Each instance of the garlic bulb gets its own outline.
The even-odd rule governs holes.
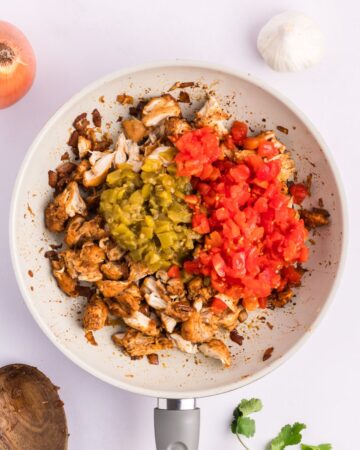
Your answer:
[[[302,13],[288,11],[277,15],[270,19],[261,30],[258,37],[257,46],[260,53],[268,65],[276,71],[297,71],[305,69],[314,65],[322,58],[324,51],[324,35],[313,20]]]

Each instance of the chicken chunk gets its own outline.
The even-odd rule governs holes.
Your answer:
[[[60,289],[67,295],[71,297],[76,297],[78,294],[76,282],[73,280],[66,270],[64,261],[61,259],[57,260],[53,259],[52,258],[51,263],[52,272],[55,278]]]
[[[189,123],[185,120],[178,117],[171,117],[167,119],[166,119],[163,125],[164,130],[163,134],[167,136],[174,136],[178,137],[186,132],[191,131],[191,127]]]
[[[205,323],[202,316],[199,312],[193,311],[190,316],[182,325],[181,330],[181,334],[183,338],[190,341],[194,343],[199,343],[209,341],[213,336],[216,330],[215,324],[209,323]]]
[[[310,210],[302,209],[300,212],[300,216],[304,221],[306,227],[311,229],[329,224],[330,213],[326,210],[321,208],[312,208],[311,212]]]
[[[112,335],[113,342],[117,345],[123,348],[123,349],[129,356],[134,357],[139,357],[147,355],[158,352],[162,350],[170,349],[174,346],[170,339],[163,337],[158,337],[145,335],[142,333],[133,329],[128,329],[125,335],[118,334]]]
[[[155,97],[150,100],[144,107],[142,113],[142,122],[146,127],[150,127],[158,125],[162,121],[170,117],[181,117],[181,110],[177,101],[169,94],[164,95],[159,97]]]
[[[187,296],[189,300],[194,302],[199,301],[206,303],[209,299],[213,297],[215,293],[214,289],[210,286],[205,286],[202,277],[196,277],[190,281],[187,285]]]
[[[90,300],[85,309],[83,320],[83,326],[86,331],[95,331],[99,330],[105,326],[106,320],[108,316],[108,309],[106,305],[102,299],[95,294]]]
[[[96,284],[99,290],[104,297],[115,297],[121,294],[124,290],[128,288],[131,282],[129,281],[119,281],[105,280],[101,280],[103,281],[98,281]]]
[[[144,264],[141,262],[136,262],[132,260],[129,260],[130,271],[129,278],[132,281],[138,281],[142,279],[151,273],[150,269]]]
[[[169,302],[165,311],[167,315],[181,322],[187,321],[190,317],[193,311],[193,310],[190,304],[187,300],[181,300],[177,301],[173,301]]]
[[[100,268],[101,271],[107,279],[116,281],[122,279],[124,279],[128,277],[128,267],[126,263],[107,262],[103,264],[102,264]]]
[[[92,142],[88,139],[81,135],[80,135],[78,139],[77,148],[78,148],[79,156],[80,158],[84,158],[91,150],[92,146]]]
[[[45,214],[45,219],[46,227],[51,231],[56,232],[60,232],[64,230],[67,219],[73,217],[77,214],[84,216],[86,216],[87,212],[86,204],[82,198],[79,190],[78,185],[75,181],[71,181],[67,186],[63,192],[56,196],[54,200],[46,207]]]
[[[80,250],[66,250],[60,254],[64,259],[67,271],[73,279],[77,279],[80,281],[95,282],[101,280],[103,276],[100,270],[100,264],[105,260],[105,252],[98,246],[91,242],[86,242]]]
[[[114,299],[116,303],[114,306],[113,310],[116,311],[115,315],[122,317],[129,317],[137,311],[139,311],[141,299],[142,299],[139,288],[134,284],[119,294]]]
[[[180,350],[185,353],[194,354],[196,354],[198,351],[197,345],[194,345],[193,343],[188,340],[184,339],[180,334],[176,333],[172,333],[171,335],[170,333],[170,337],[175,343],[176,347]]]
[[[196,114],[196,125],[199,127],[210,127],[215,128],[220,135],[227,134],[228,131],[224,123],[230,116],[224,111],[222,109],[218,101],[214,96],[210,96],[204,105]]]
[[[185,290],[183,281],[179,278],[173,278],[169,279],[166,285],[166,289],[168,294],[173,298],[180,298],[184,297],[185,293]]]
[[[88,160],[86,159],[85,159],[81,161],[80,162],[76,167],[76,168],[72,174],[72,179],[77,182],[80,183],[82,183],[84,175],[85,172],[90,169],[91,166]]]
[[[104,250],[106,255],[106,257],[109,261],[113,262],[115,261],[119,261],[125,253],[125,250],[121,250],[116,244],[114,241],[113,241],[108,237],[107,237],[100,240],[99,243],[100,248]]]
[[[160,316],[162,324],[165,329],[168,333],[172,333],[174,330],[177,324],[177,321],[173,318],[164,313],[161,313]]]
[[[83,176],[83,185],[87,187],[94,187],[98,186],[104,182],[109,171],[113,163],[114,159],[114,153],[109,153],[103,152],[99,158],[89,159],[92,166],[91,169],[86,171]],[[93,156],[95,152],[93,152]]]
[[[132,118],[128,119],[124,119],[122,122],[122,126],[124,130],[124,132],[127,138],[137,143],[143,139],[147,134],[147,130],[143,123],[139,120],[136,118]]]
[[[208,342],[201,344],[199,347],[199,349],[204,355],[212,358],[219,359],[222,363],[224,367],[230,367],[231,363],[231,354],[227,346],[221,340],[213,339]]]
[[[240,308],[237,308],[233,311],[229,310],[229,309],[223,312],[219,318],[218,323],[221,326],[229,330],[236,328],[238,321],[240,312]]]
[[[132,315],[128,317],[124,317],[123,319],[126,325],[139,331],[147,335],[154,336],[158,336],[161,331],[157,328],[155,320],[150,318],[139,311],[135,311]]]
[[[124,133],[120,133],[117,140],[115,145],[114,158],[114,162],[115,168],[119,168],[123,164],[125,163],[130,164],[134,172],[139,172],[141,168],[142,164],[142,158],[139,147],[136,143],[126,138]]]
[[[74,246],[87,240],[99,240],[103,238],[107,235],[106,231],[103,228],[103,220],[101,216],[97,215],[92,220],[87,221],[81,216],[77,215],[72,218],[68,223],[65,233],[64,240],[66,244],[70,247],[74,247]]]

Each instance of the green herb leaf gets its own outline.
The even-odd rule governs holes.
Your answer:
[[[270,446],[270,450],[282,450],[286,447],[290,445],[294,445],[300,443],[302,439],[301,431],[306,428],[306,425],[301,423],[296,422],[292,425],[285,425],[281,430],[277,436],[271,442]]]
[[[248,417],[239,417],[236,424],[236,434],[238,434],[246,436],[246,437],[250,437],[254,436],[256,428],[255,425],[255,421],[252,419]]]
[[[328,444],[322,444],[315,446],[305,444],[301,444],[301,450],[332,450],[332,445],[327,443]]]
[[[260,399],[253,398],[249,400],[243,399],[238,406],[239,411],[241,412],[243,416],[247,416],[252,413],[259,412],[262,408],[263,407],[262,403]]]

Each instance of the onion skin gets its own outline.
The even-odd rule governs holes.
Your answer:
[[[0,109],[5,108],[13,104],[19,100],[28,92],[32,85],[35,77],[36,67],[35,55],[29,42],[23,33],[13,25],[4,21],[0,21]]]

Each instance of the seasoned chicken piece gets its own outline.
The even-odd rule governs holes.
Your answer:
[[[213,339],[208,342],[201,344],[199,347],[199,349],[204,355],[212,358],[219,359],[225,367],[230,367],[231,363],[231,354],[227,346],[221,340]]]
[[[102,228],[103,222],[102,216],[96,215],[92,220],[87,221],[81,216],[76,215],[68,223],[65,233],[64,240],[66,244],[70,247],[72,247],[87,240],[99,240],[103,238],[107,235],[106,231]]]
[[[101,280],[103,281],[98,281],[96,284],[99,290],[105,298],[106,297],[115,297],[121,294],[124,290],[128,288],[131,282],[127,280],[128,281],[119,281],[105,280]]]
[[[62,259],[58,260],[52,259],[51,262],[52,272],[55,278],[60,289],[67,295],[71,297],[76,297],[78,294],[76,282],[73,280],[66,270],[64,261]]]
[[[224,124],[224,123],[230,116],[224,111],[222,109],[218,101],[214,96],[210,96],[204,105],[196,114],[196,125],[199,127],[210,127],[215,128],[217,132],[221,135],[228,133],[228,131]]]
[[[83,320],[83,326],[86,331],[96,331],[104,327],[105,325],[108,314],[108,309],[106,305],[102,299],[98,296],[94,295],[90,300],[85,309]]]
[[[289,288],[288,288],[283,291],[279,292],[278,292],[273,296],[270,297],[270,302],[273,306],[278,307],[282,307],[289,303],[293,296],[294,296],[294,292]]]
[[[163,299],[167,302],[171,301],[170,300],[170,299],[163,284],[162,284],[160,280],[156,280],[153,276],[149,276],[144,279],[144,280],[142,284],[141,289],[144,294],[151,294],[151,293],[155,294]]]
[[[148,305],[155,309],[156,310],[164,310],[167,308],[168,302],[166,301],[156,293],[152,292],[153,293],[146,293],[145,295],[145,299]]]
[[[102,264],[100,268],[101,271],[107,279],[116,281],[122,279],[126,279],[128,276],[128,267],[126,263],[107,262],[103,264]]]
[[[104,182],[109,171],[113,163],[114,159],[114,153],[98,152],[96,153],[102,153],[102,155],[94,155],[94,151],[92,155],[89,159],[91,165],[91,169],[85,172],[83,176],[83,185],[87,187],[93,187],[98,186]],[[91,157],[96,156],[93,158]]]
[[[95,282],[101,280],[103,276],[100,270],[100,264],[105,260],[105,252],[98,246],[91,242],[86,242],[80,250],[66,250],[60,253],[60,254],[64,259],[67,270],[72,278],[81,281]]]
[[[216,293],[216,298],[220,299],[223,303],[225,303],[228,308],[232,311],[235,312],[237,309],[236,305],[236,301],[231,297],[225,294],[220,293]]]
[[[304,209],[300,210],[300,216],[304,221],[306,227],[311,229],[329,224],[329,220],[330,214],[327,210],[320,208],[312,208],[312,211]]]
[[[163,156],[163,153],[169,150],[172,147],[166,146],[159,146],[152,150],[151,153],[146,157],[149,159],[153,160],[157,160],[161,162],[163,166],[167,167],[168,166],[172,163],[172,161]]]
[[[105,238],[100,240],[99,243],[100,248],[104,250],[106,255],[106,258],[110,261],[119,261],[125,253],[125,250],[121,250],[116,244],[114,241],[113,241],[108,237]]]
[[[79,156],[81,159],[85,157],[91,150],[92,146],[92,142],[88,139],[81,135],[80,135],[78,139],[78,143],[77,146],[79,154]]]
[[[162,312],[160,315],[162,325],[168,333],[172,333],[174,330],[176,326],[177,322],[175,319]]]
[[[140,141],[145,137],[147,133],[147,129],[146,128],[142,122],[136,118],[131,118],[129,119],[124,119],[122,122],[122,126],[124,130],[126,137],[134,142],[138,143]]]
[[[185,290],[183,281],[179,278],[172,278],[170,279],[169,279],[166,285],[166,290],[169,296],[170,294],[171,298],[180,298],[184,296],[185,294]]]
[[[125,335],[118,334],[112,335],[113,342],[117,345],[123,348],[124,351],[131,357],[139,357],[147,355],[158,352],[162,350],[170,349],[174,346],[170,339],[163,337],[157,337],[145,335],[140,332],[133,329],[128,329]]]
[[[174,318],[179,321],[183,322],[187,320],[188,320],[191,315],[193,310],[190,304],[187,300],[181,300],[177,301],[173,301],[169,302],[165,311],[167,315]]]
[[[280,181],[284,183],[293,179],[296,171],[296,168],[294,160],[291,157],[289,153],[285,152],[280,154],[273,158],[273,159],[277,158],[280,159],[281,163],[281,168],[280,173],[278,177]]]
[[[73,217],[77,214],[84,216],[86,216],[87,212],[86,204],[82,198],[79,190],[78,185],[75,181],[70,182],[62,193],[56,196],[54,200],[46,207],[45,214],[45,219],[46,227],[51,231],[56,232],[60,232],[64,230],[67,219]]]
[[[155,97],[150,100],[144,107],[142,113],[142,122],[146,127],[150,127],[158,125],[162,121],[167,118],[172,117],[181,117],[181,110],[177,101],[169,94],[166,94],[159,97]]]
[[[150,270],[144,263],[140,262],[136,262],[132,260],[129,260],[130,272],[129,276],[129,280],[134,281],[138,281],[147,276],[151,272]]]
[[[206,303],[209,299],[213,297],[215,293],[214,289],[210,286],[204,286],[203,279],[200,277],[196,277],[190,281],[187,285],[187,296],[189,300],[194,302],[199,301]]]
[[[177,137],[191,130],[192,129],[189,123],[184,119],[183,119],[176,117],[171,117],[167,119],[166,119],[163,125],[164,130],[163,134],[167,136],[173,136]]]
[[[114,158],[114,162],[115,168],[119,168],[122,164],[126,163],[132,166],[133,172],[139,172],[141,168],[142,164],[142,158],[139,147],[136,143],[126,138],[124,133],[120,133],[117,140],[115,144]]]
[[[124,291],[114,298],[115,301],[112,309],[110,306],[110,311],[116,315],[120,317],[129,317],[133,315],[137,311],[139,311],[141,299],[140,291],[135,284]]]
[[[181,330],[181,334],[183,338],[190,341],[194,343],[199,343],[209,341],[213,336],[216,330],[216,325],[212,324],[205,323],[202,316],[199,312],[193,311],[190,316],[182,325]]]
[[[166,284],[169,279],[169,277],[166,271],[164,270],[158,270],[155,275],[156,277],[161,283]]]
[[[223,312],[219,318],[218,323],[221,326],[229,330],[236,328],[238,321],[240,310],[240,308],[236,308],[234,311],[228,310]]]
[[[76,167],[76,168],[72,174],[72,179],[77,182],[79,183],[83,183],[82,182],[84,175],[85,172],[91,168],[89,161],[86,159],[85,159],[81,161],[80,162]]]
[[[157,328],[155,320],[150,318],[139,311],[135,311],[132,315],[128,317],[124,317],[123,319],[126,325],[139,331],[145,334],[152,336],[158,336],[161,331]]]
[[[196,354],[198,350],[197,345],[195,345],[191,342],[187,340],[184,339],[180,334],[176,333],[171,333],[170,337],[175,343],[176,347],[180,350],[185,353],[194,354]]]

